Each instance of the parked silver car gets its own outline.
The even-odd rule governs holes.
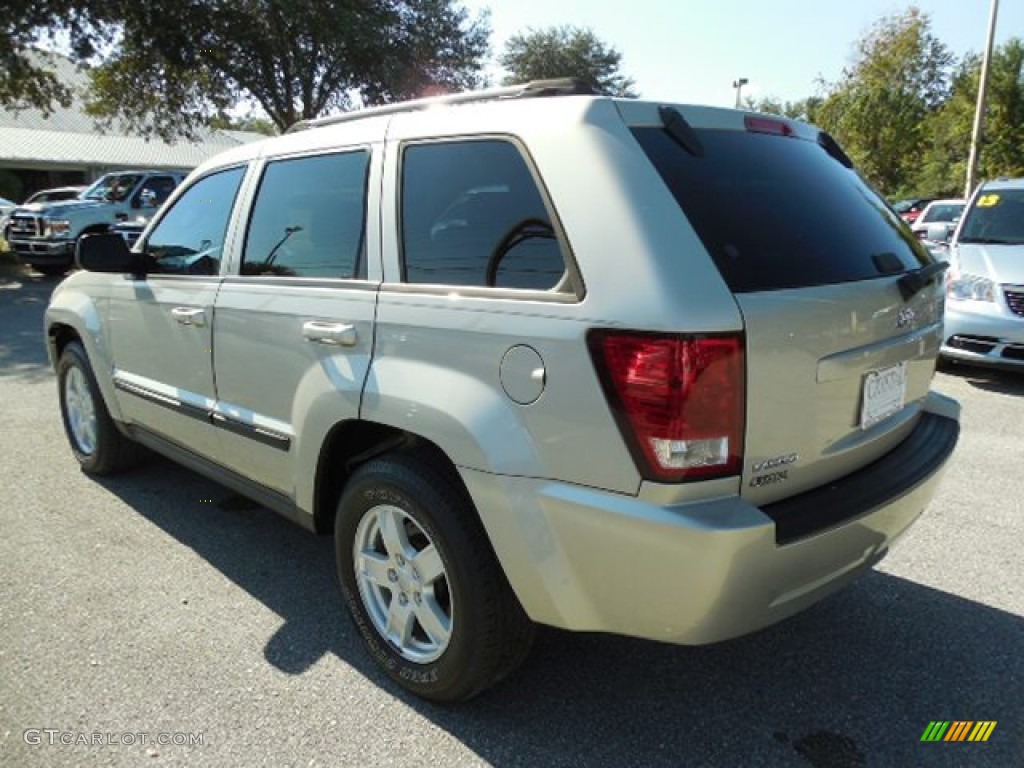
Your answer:
[[[319,533],[333,532],[342,597],[372,656],[399,685],[438,702],[467,699],[508,675],[525,658],[536,623],[691,644],[714,642],[753,631],[809,607],[879,561],[929,504],[958,438],[958,405],[930,390],[941,333],[944,264],[936,263],[862,179],[832,137],[807,124],[739,111],[607,98],[569,82],[547,82],[371,109],[303,124],[284,136],[230,150],[191,173],[129,251],[120,234],[93,234],[78,245],[79,271],[55,289],[45,319],[71,451],[87,473],[110,472],[130,464],[140,443],[199,470]]]
[[[1024,178],[992,181],[980,185],[972,196],[968,208],[950,242],[947,303],[942,354],[950,359],[979,364],[990,364],[1007,367],[1024,367]]]

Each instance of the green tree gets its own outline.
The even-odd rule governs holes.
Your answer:
[[[759,99],[748,97],[744,99],[744,106],[747,110],[778,115],[793,119],[816,124],[816,114],[822,103],[822,98],[813,96],[795,101],[788,101],[784,102],[774,97],[767,97]]]
[[[949,92],[950,73],[954,58],[944,44],[930,32],[930,17],[914,6],[903,13],[880,19],[866,36],[857,43],[852,63],[843,72],[838,82],[832,85],[824,101],[816,111],[817,122],[839,140],[865,177],[887,194],[894,195],[907,190],[916,175],[921,152],[927,145],[926,120],[944,104]]]
[[[565,77],[577,77],[611,95],[632,97],[638,95],[633,91],[634,81],[619,72],[621,54],[615,49],[605,44],[590,29],[572,26],[557,26],[538,30],[530,29],[510,37],[498,61],[509,74],[503,79],[506,84]]]
[[[418,96],[426,92],[470,88],[482,83],[483,62],[489,48],[489,15],[473,16],[456,0],[212,0],[16,0],[13,16],[2,23],[0,38],[0,104],[45,106],[55,101],[67,103],[69,94],[43,68],[32,68],[24,47],[41,37],[61,35],[71,41],[74,60],[94,63],[89,108],[96,117],[119,118],[136,130],[168,139],[192,133],[239,102],[250,101],[259,105],[279,131],[299,120],[350,107]]]
[[[959,196],[963,194],[981,70],[981,56],[971,54],[962,61],[953,78],[950,97],[942,107],[928,118],[925,128],[929,139],[922,156],[916,181],[921,194],[940,196]],[[1017,37],[994,49],[990,65],[986,112],[979,166],[979,179],[1001,176],[1024,176],[1024,42]]]
[[[109,36],[101,23],[105,17],[104,0],[7,0],[0,16],[0,106],[19,108],[33,107],[48,112],[55,103],[68,107],[72,96],[67,87],[56,79],[44,60],[31,52],[34,46],[60,35],[68,42],[75,57],[80,60],[92,57]]]
[[[362,104],[372,104],[417,96],[428,90],[462,89],[478,85],[489,43],[488,17],[472,18],[456,0],[237,0],[228,4],[217,0],[152,0],[122,3],[122,30],[115,55],[94,72],[92,114],[121,118],[137,130],[156,133],[166,138],[188,133],[243,99],[257,103],[280,131],[300,120]]]

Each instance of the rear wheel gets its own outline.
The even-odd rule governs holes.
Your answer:
[[[59,397],[64,426],[73,454],[83,470],[91,474],[108,474],[136,463],[141,455],[141,447],[121,434],[111,418],[104,402],[87,357],[80,343],[76,341],[68,344],[61,353],[57,368]]]
[[[450,473],[417,455],[396,455],[372,460],[352,476],[338,505],[335,538],[339,582],[345,602],[375,661],[400,685],[419,696],[439,702],[455,702],[471,698],[512,672],[525,656],[535,630],[506,581],[466,492]]]

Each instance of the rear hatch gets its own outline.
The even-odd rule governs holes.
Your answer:
[[[623,109],[631,130],[707,250],[733,294],[744,319],[747,400],[741,495],[757,505],[767,504],[822,485],[873,462],[912,432],[931,381],[941,334],[942,270],[885,201],[859,177],[840,148],[826,135],[804,124],[727,110],[651,107],[658,120],[652,125],[642,109]]]

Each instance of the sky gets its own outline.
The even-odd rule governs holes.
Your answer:
[[[742,97],[772,97],[792,101],[818,94],[818,79],[834,83],[850,60],[855,44],[881,17],[903,12],[914,3],[931,18],[933,33],[959,57],[968,51],[983,52],[992,0],[919,0],[915,3],[886,0],[604,0],[462,0],[471,11],[491,8],[492,55],[502,52],[506,39],[519,32],[562,24],[589,27],[597,37],[623,54],[619,71],[635,80],[639,95],[656,101],[732,106],[737,95],[732,83],[739,78],[748,78]],[[1024,0],[1001,0],[997,20],[996,45],[1012,37],[1024,37]],[[503,75],[499,66],[489,69],[497,84]]]

